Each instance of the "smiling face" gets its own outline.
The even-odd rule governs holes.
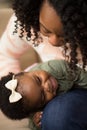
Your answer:
[[[49,43],[55,46],[62,46],[64,44],[63,33],[63,28],[60,18],[57,14],[55,10],[51,7],[47,1],[45,1],[42,6],[40,12],[39,23],[40,21],[40,30],[43,35],[47,37],[48,37],[48,39]]]
[[[50,75],[46,72],[42,70],[36,70],[38,71],[27,72],[21,73],[16,76],[16,77],[18,80],[18,86],[19,86],[17,90],[20,93],[26,98],[27,102],[28,104],[29,102],[29,107],[36,109],[42,108],[43,106],[49,102],[52,98],[56,96],[56,91],[58,87],[58,84],[55,78]]]

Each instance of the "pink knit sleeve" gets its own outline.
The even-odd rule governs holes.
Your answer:
[[[16,18],[14,15],[13,15],[10,20],[7,26],[5,31],[4,32],[0,40],[0,77],[5,75],[9,73],[9,72],[13,72],[16,73],[20,71],[21,71],[19,60],[20,57],[29,47],[28,43],[27,45],[25,41],[19,38],[18,34],[14,34],[13,36],[14,24],[14,22]]]

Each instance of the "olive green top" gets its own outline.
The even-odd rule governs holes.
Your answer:
[[[41,63],[39,64],[32,69],[32,71],[35,70],[44,70],[51,74],[53,76],[57,79],[58,83],[60,86],[58,90],[58,93],[65,92],[71,89],[73,86],[74,85],[78,88],[87,88],[87,71],[84,70],[78,67],[77,66],[76,70],[71,70],[71,69],[68,64],[69,63],[64,60],[52,60],[47,62]]]

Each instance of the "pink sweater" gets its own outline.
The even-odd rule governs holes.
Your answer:
[[[14,27],[15,29],[14,24],[14,22],[16,19],[15,15],[13,15],[10,20],[5,31],[2,36],[0,40],[0,77],[5,75],[9,73],[9,72],[13,72],[15,73],[21,71],[19,60],[20,56],[24,54],[24,52],[26,52],[29,48],[33,47],[33,49],[37,52],[40,57],[42,62],[52,59],[64,59],[62,52],[64,50],[60,47],[54,47],[48,43],[48,41],[46,37],[43,37],[43,42],[36,47],[35,48],[32,44],[32,41],[28,42],[25,38],[21,39],[19,38],[19,34],[14,34],[13,36]]]

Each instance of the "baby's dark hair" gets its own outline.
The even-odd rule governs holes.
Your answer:
[[[5,87],[5,85],[8,81],[12,80],[12,78],[14,74],[12,73],[10,73],[10,74],[6,76],[1,78],[0,83],[0,108],[1,110],[8,118],[13,119],[21,119],[29,117],[31,113],[35,112],[34,111],[33,108],[31,111],[31,107],[29,110],[29,105],[28,107],[26,100],[25,102],[26,98],[25,100],[24,97],[19,100],[19,101],[12,103],[9,102],[9,97],[11,93],[11,91]]]
[[[85,0],[35,0],[14,0],[13,4],[13,8],[17,17],[17,19],[15,27],[16,27],[15,31],[17,32],[19,20],[21,24],[20,23],[21,31],[20,35],[21,39],[23,37],[24,29],[25,29],[27,33],[27,37],[31,37],[31,30],[30,32],[31,27],[33,28],[35,33],[36,39],[38,38],[38,32],[40,31],[39,22],[39,15],[40,9],[43,3],[47,1],[55,10],[60,17],[61,19],[62,24],[63,22],[64,36],[65,42],[69,42],[70,43],[71,53],[70,52],[71,59],[70,64],[71,62],[71,67],[75,67],[78,61],[77,56],[77,51],[76,53],[77,47],[78,46],[79,46],[82,54],[83,68],[87,65],[87,1]],[[65,44],[65,53],[67,49],[67,48]]]

